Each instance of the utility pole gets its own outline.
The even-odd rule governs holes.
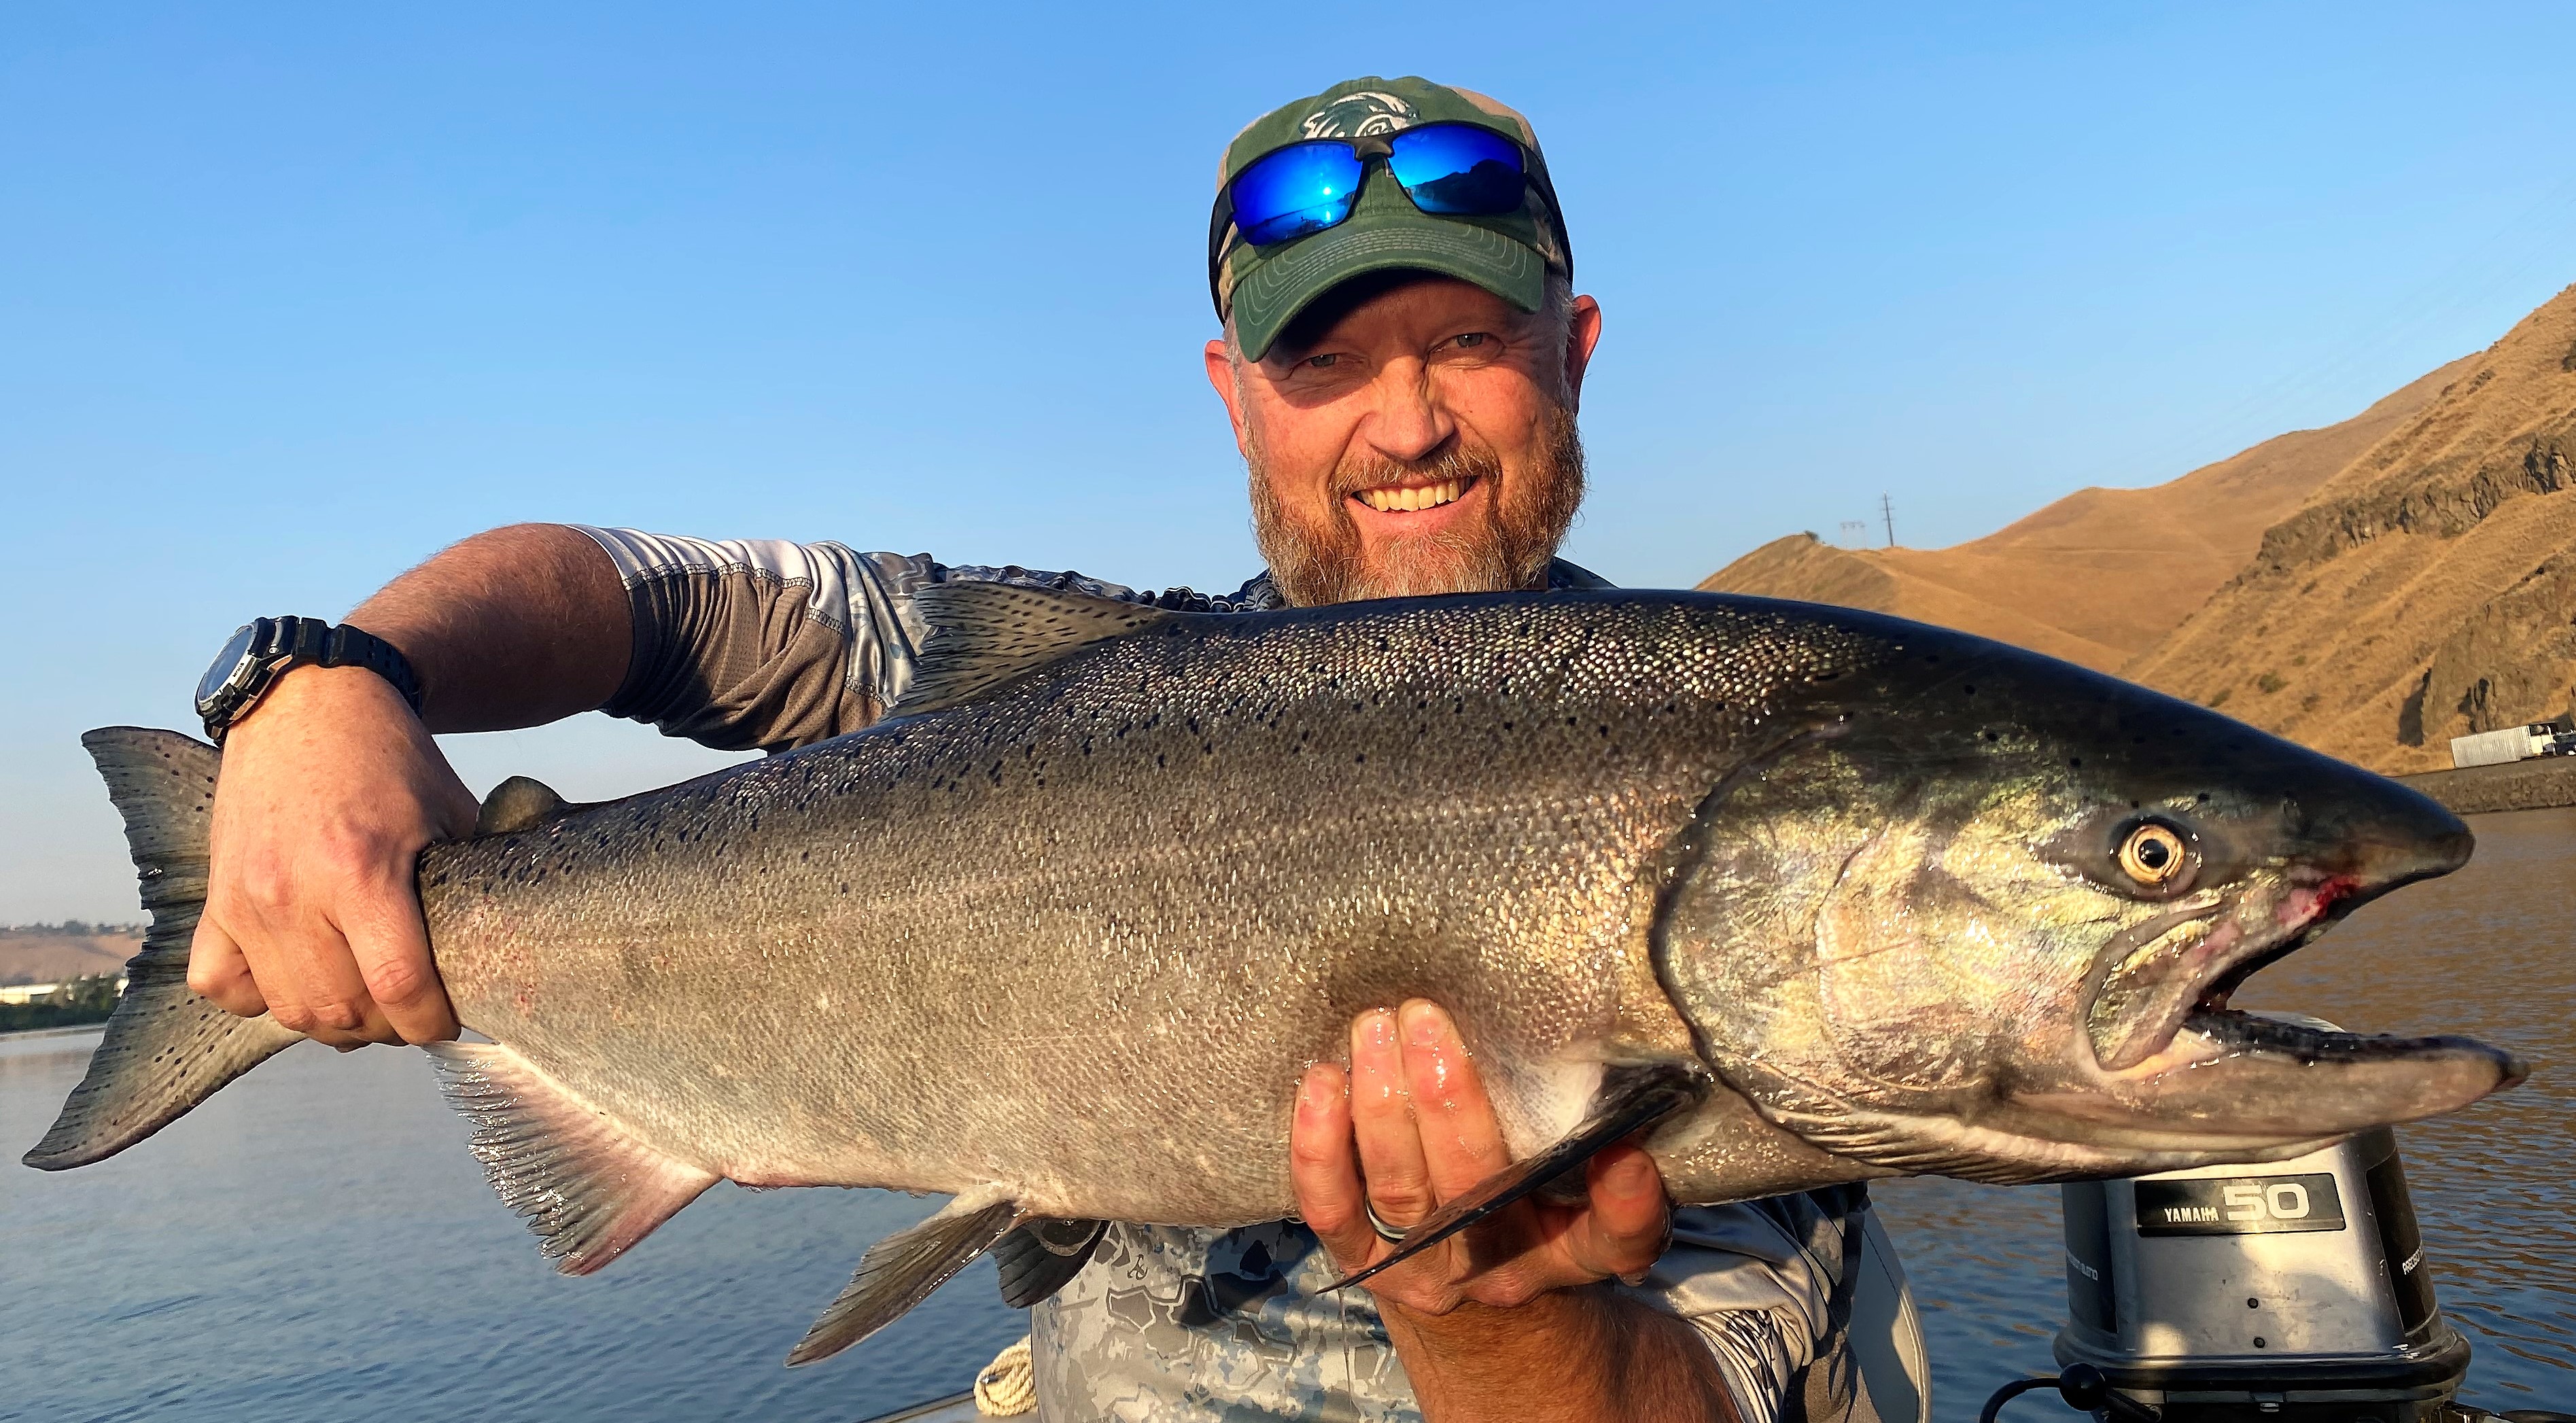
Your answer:
[[[1893,534],[1892,503],[1889,495],[1883,493],[1881,499],[1882,518],[1884,522],[1888,547],[1892,548],[1897,545]]]

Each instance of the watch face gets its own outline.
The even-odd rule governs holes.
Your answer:
[[[201,714],[208,710],[208,705],[240,671],[257,633],[257,623],[242,626],[227,642],[207,670],[196,689],[196,698]]]

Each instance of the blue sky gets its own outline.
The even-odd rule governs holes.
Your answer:
[[[1254,566],[1234,454],[1196,354],[1211,329],[1200,250],[1217,151],[1256,112],[1356,73],[1415,73],[1496,93],[1533,117],[1568,209],[1580,280],[1608,312],[1584,413],[1596,493],[1568,552],[1622,583],[1686,584],[1770,537],[1867,517],[1889,493],[1902,542],[1933,547],[1982,534],[2079,485],[2155,483],[2285,429],[2329,422],[2496,335],[2576,275],[2576,113],[2564,71],[2576,10],[2564,5],[1435,6],[1293,11],[1279,7],[74,5],[21,0],[0,40],[0,707],[0,922],[132,915],[130,869],[75,736],[100,723],[188,724],[187,687],[231,627],[262,612],[340,613],[394,572],[475,529],[530,518],[815,539],[1081,570],[1129,582],[1231,586]],[[532,769],[578,797],[638,788],[710,764],[706,755],[594,717],[543,732],[458,739],[469,782]]]

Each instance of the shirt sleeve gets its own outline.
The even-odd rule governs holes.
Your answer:
[[[1833,1340],[1831,1305],[1842,1267],[1843,1219],[1820,1209],[1810,1195],[1794,1195],[1714,1207],[1680,1208],[1673,1213],[1673,1244],[1643,1283],[1630,1289],[1632,1296],[1689,1323],[1708,1346],[1744,1423],[1778,1423],[1795,1380]]]
[[[882,717],[912,683],[924,629],[912,598],[923,586],[952,580],[1005,582],[1139,602],[1147,598],[1131,589],[1074,574],[1005,567],[947,567],[922,554],[860,553],[838,543],[703,539],[574,525],[603,548],[615,564],[630,605],[632,642],[628,674],[604,710],[722,750],[786,750],[864,728]]]

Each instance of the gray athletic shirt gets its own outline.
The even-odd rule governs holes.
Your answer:
[[[921,586],[951,580],[998,581],[1195,611],[1249,611],[1283,606],[1266,573],[1223,596],[1176,588],[1153,594],[1068,573],[939,564],[925,555],[859,553],[836,543],[697,539],[584,527],[615,562],[633,611],[630,671],[605,710],[720,749],[786,750],[870,726],[909,687],[924,629],[911,598]],[[1240,1423],[1287,1419],[1418,1423],[1422,1415],[1371,1299],[1363,1290],[1318,1294],[1337,1274],[1316,1238],[1301,1223],[1285,1221],[1231,1230],[1115,1225],[1078,1278],[1030,1313],[1042,1419],[1072,1423]],[[1673,1246],[1632,1296],[1687,1321],[1707,1343],[1746,1423],[1873,1416],[1838,1333],[1867,1207],[1865,1193],[1848,1188],[1675,1213]],[[1598,576],[1559,560],[1550,570],[1552,588],[1608,587]]]

